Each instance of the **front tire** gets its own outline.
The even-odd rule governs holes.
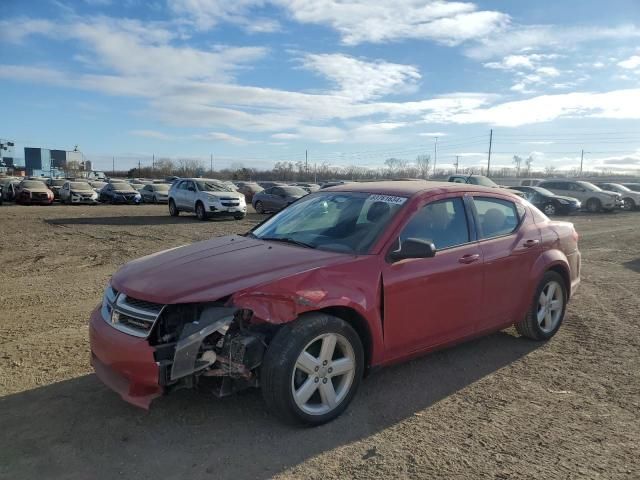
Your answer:
[[[586,206],[588,211],[592,213],[596,213],[601,211],[602,209],[601,203],[599,199],[594,198],[590,198],[587,202]]]
[[[202,202],[197,202],[195,206],[195,210],[196,216],[200,221],[204,221],[208,218],[206,213],[205,208]]]
[[[255,209],[258,214],[264,214],[265,212],[263,204],[261,201],[257,201],[255,205]]]
[[[179,216],[179,212],[180,213],[173,199],[172,199],[170,200],[169,201],[169,210],[170,216],[176,217]]]
[[[631,198],[624,198],[623,209],[623,210],[628,211],[632,211],[636,209],[636,205],[634,200]]]
[[[564,318],[568,296],[564,278],[556,272],[552,271],[546,272],[538,286],[534,295],[531,306],[525,318],[515,325],[519,334],[530,339],[541,341],[547,340],[554,336],[560,327]]]
[[[335,419],[346,409],[356,393],[362,379],[364,367],[364,352],[360,338],[351,326],[339,318],[326,314],[317,312],[304,315],[294,322],[283,326],[273,339],[265,356],[261,371],[262,394],[268,408],[276,416],[289,424],[319,425]]]

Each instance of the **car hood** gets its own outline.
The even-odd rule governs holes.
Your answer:
[[[236,191],[222,192],[214,191],[210,191],[212,192],[201,192],[204,194],[210,196],[214,196],[220,198],[238,198],[236,199],[244,198],[244,195]]]
[[[23,188],[22,190],[23,192],[38,193],[46,193],[50,191],[48,188],[44,188],[36,187],[34,188]]]
[[[234,235],[222,237],[164,251],[135,260],[123,266],[112,278],[113,287],[134,298],[164,304],[214,301],[242,290],[322,267],[353,261],[356,256],[311,249]]]
[[[598,193],[603,193],[609,196],[614,198],[623,196],[620,193],[612,191],[604,190]]]
[[[114,190],[111,192],[118,194],[136,194],[139,192],[134,189],[135,190]]]
[[[552,198],[564,200],[572,202],[579,202],[579,199],[572,197],[566,196],[554,195]]]

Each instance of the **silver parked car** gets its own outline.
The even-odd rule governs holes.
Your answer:
[[[194,212],[200,221],[213,216],[231,216],[239,220],[245,217],[247,208],[244,195],[231,189],[223,183],[214,179],[191,178],[182,178],[174,183],[169,190],[169,211],[171,216],[177,216],[181,211]]]
[[[634,210],[640,207],[640,192],[633,190],[621,184],[606,182],[608,183],[599,183],[596,185],[604,190],[616,192],[622,195],[624,204],[622,208],[629,211]]]
[[[159,184],[153,184],[145,185],[139,192],[142,197],[142,201],[146,203],[167,203],[169,196],[169,189],[171,185],[158,183]]]
[[[615,192],[605,191],[590,182],[563,179],[557,180],[546,180],[536,185],[549,190],[557,195],[568,196],[576,198],[580,200],[584,208],[590,212],[609,211],[622,207],[623,203],[621,194]]]
[[[66,181],[59,190],[59,198],[61,203],[66,204],[98,204],[98,195],[89,183],[85,181]]]
[[[277,185],[254,194],[252,201],[253,206],[257,213],[276,212],[284,208],[295,201],[309,193],[300,187],[283,185]]]

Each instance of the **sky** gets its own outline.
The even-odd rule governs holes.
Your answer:
[[[486,164],[490,133],[493,129],[492,167],[513,166],[513,155],[532,156],[534,168],[576,169],[584,149],[585,169],[640,173],[640,0],[449,1],[445,0],[20,0],[3,0],[0,24],[0,80],[1,104],[0,139],[15,141],[17,158],[24,146],[81,150],[98,168],[110,169],[115,156],[118,169],[151,164],[151,156],[214,159],[214,168],[237,167],[269,168],[277,161],[305,161],[335,165],[381,166],[389,156],[412,160],[419,154],[437,155],[437,167],[448,168],[458,158],[461,167]]]

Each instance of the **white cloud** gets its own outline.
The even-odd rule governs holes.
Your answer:
[[[505,57],[510,54],[527,50],[553,50],[563,52],[574,48],[583,43],[611,40],[618,41],[640,38],[640,28],[632,24],[613,27],[605,27],[597,26],[593,27],[577,26],[573,27],[549,25],[512,25],[508,28],[498,29],[488,35],[480,37],[476,42],[465,49],[466,54],[472,58],[480,60]]]
[[[170,140],[174,139],[174,137],[165,133],[153,130],[146,130],[133,130],[129,131],[129,134],[140,137],[156,139],[161,140]]]
[[[204,134],[197,134],[192,136],[192,138],[200,140],[217,141],[221,141],[229,143],[236,145],[245,145],[253,142],[247,140],[243,138],[226,133],[222,132],[209,132]]]
[[[534,64],[532,60],[534,60],[533,56],[525,55],[509,55],[504,57],[502,61],[498,62],[493,62],[485,63],[484,66],[488,68],[509,70],[521,68],[534,69]]]
[[[420,136],[427,137],[432,137],[430,138],[437,137],[441,137],[448,136],[448,134],[443,132],[425,132],[417,134]]]
[[[324,75],[338,87],[336,94],[348,97],[353,100],[362,100],[379,97],[390,94],[407,93],[415,91],[417,82],[421,77],[417,68],[411,65],[398,64],[381,61],[371,62],[341,54],[309,54],[304,57],[303,62],[304,67]]]
[[[560,71],[557,68],[553,67],[541,67],[535,70],[540,75],[542,75],[550,77],[556,77],[560,75]]]
[[[619,66],[625,69],[635,69],[639,67],[640,67],[640,56],[638,55],[634,55],[623,61],[618,62],[618,66]]]
[[[467,2],[439,0],[267,0],[170,0],[169,4],[175,13],[191,19],[201,28],[210,28],[222,21],[233,23],[249,28],[261,9],[268,5],[283,8],[291,18],[301,23],[327,25],[339,32],[345,44],[354,45],[366,42],[380,43],[409,38],[427,39],[450,45],[455,45],[471,39],[481,38],[507,25],[509,21],[508,15],[495,11],[478,10],[475,4]]]
[[[206,30],[211,28],[222,22],[236,24],[243,27],[249,31],[257,33],[267,33],[276,31],[280,29],[279,23],[274,20],[249,14],[254,7],[263,7],[268,2],[261,0],[168,0],[168,4],[174,13],[187,18],[194,22],[199,29]]]
[[[447,117],[439,116],[438,119],[446,123],[458,123],[462,124],[483,123],[499,126],[514,127],[530,124],[546,122],[565,117],[585,117],[615,119],[640,119],[640,89],[628,89],[600,93],[588,92],[579,92],[551,95],[543,95],[523,100],[507,102],[484,108],[479,108],[466,112],[454,114]]]
[[[292,133],[288,133],[284,132],[286,133],[279,133],[271,135],[271,138],[282,140],[292,140],[297,139],[301,136],[298,134]]]

